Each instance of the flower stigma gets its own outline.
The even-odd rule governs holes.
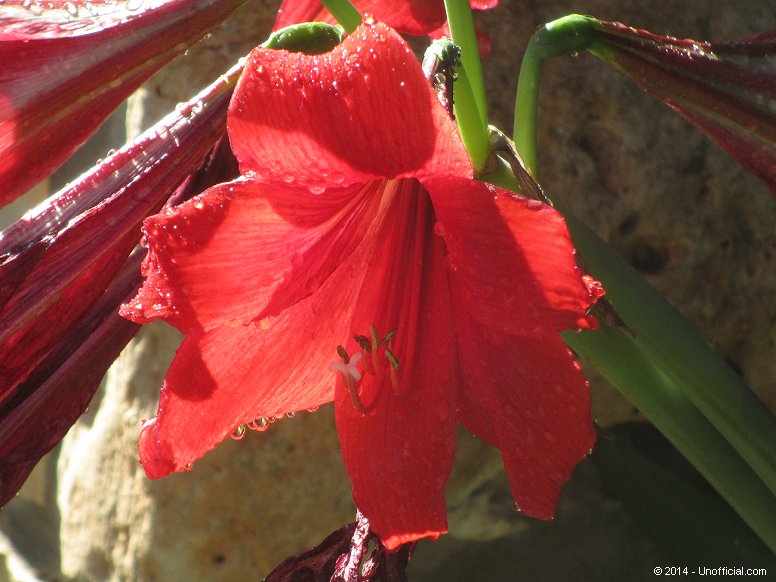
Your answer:
[[[361,400],[358,390],[358,385],[363,377],[362,370],[357,364],[362,363],[364,373],[375,377],[380,381],[384,375],[384,365],[381,359],[381,355],[387,359],[389,364],[388,369],[393,390],[397,396],[400,392],[397,372],[399,368],[399,360],[391,350],[391,343],[396,334],[396,330],[391,330],[381,338],[378,333],[375,326],[371,324],[369,336],[363,335],[354,335],[354,339],[362,350],[351,356],[343,346],[337,346],[337,352],[342,361],[330,363],[329,368],[342,374],[346,387],[356,409],[359,413],[366,414],[373,410],[373,406],[366,407]]]
[[[362,414],[367,414],[368,412],[361,401],[358,392],[357,384],[362,378],[361,372],[358,368],[357,365],[362,358],[362,353],[358,352],[351,357],[342,345],[336,347],[338,355],[342,358],[342,362],[333,362],[329,365],[329,369],[341,373],[345,382],[346,388],[357,411]]]

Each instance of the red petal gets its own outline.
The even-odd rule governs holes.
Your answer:
[[[278,12],[273,28],[273,32],[291,25],[307,22],[326,22],[332,24],[337,23],[325,7],[321,4],[320,0],[283,0]]]
[[[362,26],[331,52],[313,56],[276,50],[258,49],[251,54],[230,106],[228,125],[230,138],[243,175],[304,187],[338,186],[364,182],[370,179],[441,174],[471,175],[471,165],[453,123],[434,95],[413,52],[396,33],[379,23]]]
[[[557,335],[529,338],[504,335],[459,317],[457,320],[467,387],[459,393],[459,418],[468,429],[501,450],[513,494],[522,512],[531,517],[549,519],[553,517],[561,487],[567,480],[574,466],[589,453],[594,441],[588,386],[572,355]],[[464,308],[459,304],[470,301],[458,296],[456,300],[459,314]]]
[[[473,180],[447,179],[424,180],[432,196],[437,217],[436,232],[444,238],[449,254],[448,267],[452,272],[452,282],[462,291],[466,308],[478,322],[485,324],[500,332],[527,336],[576,328],[595,327],[595,320],[584,313],[597,297],[589,288],[576,264],[573,247],[563,219],[555,210],[543,204]]]
[[[116,2],[75,3],[69,2],[48,3],[12,0],[3,2],[0,26],[0,147],[0,205],[9,202],[55,170],[94,132],[115,107],[153,73],[198,40],[241,3],[236,0],[169,0],[131,10]]]
[[[160,316],[186,333],[206,331],[225,324],[248,323],[277,313],[315,292],[361,241],[378,211],[380,183],[376,183],[313,194],[308,191],[244,181],[238,181],[213,187],[194,199],[148,219],[144,226],[150,254],[146,267],[147,280],[137,297],[123,309],[124,314],[141,323]]]
[[[443,0],[358,0],[352,3],[361,14],[373,15],[400,33],[416,35],[424,35],[442,25],[446,18]],[[319,0],[284,0],[274,26],[274,30],[302,22],[317,21],[332,23],[337,22],[321,4]]]
[[[478,44],[478,51],[481,58],[487,57],[490,53],[492,46],[492,37],[478,28],[475,30]],[[439,39],[444,37],[449,38],[452,36],[447,21],[443,25],[436,29],[428,32],[429,37],[433,39]]]
[[[483,10],[495,8],[498,4],[500,0],[471,0],[470,3],[472,8],[476,10]]]
[[[426,35],[442,26],[446,19],[444,4],[443,0],[357,0],[352,3],[361,14],[373,15],[401,33],[416,35]],[[312,21],[335,22],[327,10],[323,8],[319,0],[283,0],[273,31],[293,24]],[[494,8],[499,0],[471,0],[471,7],[478,10]]]
[[[455,397],[458,381],[451,306],[442,243],[432,234],[433,214],[428,197],[416,181],[400,182],[391,214],[394,218],[378,236],[381,246],[359,301],[353,324],[353,333],[368,334],[373,323],[381,336],[391,329],[398,331],[391,346],[399,362],[397,391],[390,380],[390,365],[384,355],[378,352],[378,363],[382,365],[382,379],[366,374],[360,385],[362,403],[375,409],[366,415],[358,412],[340,376],[336,390],[336,413],[342,451],[353,486],[354,499],[386,546],[392,550],[404,543],[428,536],[437,537],[447,530],[444,487],[452,465],[455,433]]]
[[[202,334],[192,334],[185,339],[167,374],[156,419],[143,430],[139,444],[141,459],[150,478],[159,478],[183,469],[227,437],[239,425],[262,417],[279,416],[288,412],[313,408],[333,399],[334,374],[328,367],[336,358],[336,346],[345,344],[359,293],[367,273],[366,266],[377,248],[374,233],[370,234],[350,257],[325,282],[314,294],[273,317],[246,325],[222,326]],[[382,211],[376,214],[375,220],[385,220],[388,212]]]

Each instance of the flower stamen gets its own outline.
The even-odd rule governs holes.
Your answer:
[[[372,349],[370,350],[372,359],[372,364],[378,379],[382,379],[382,368],[379,364],[379,359],[378,348],[380,344],[376,329],[374,325],[370,326],[371,345]]]
[[[334,362],[329,365],[330,370],[338,372],[342,375],[345,382],[345,386],[356,410],[362,414],[366,414],[372,410],[365,407],[361,401],[358,391],[357,383],[362,377],[357,365],[362,358],[362,353],[360,352],[350,356],[342,345],[336,347],[338,355],[342,358],[342,362]]]
[[[375,326],[371,324],[369,337],[362,335],[355,335],[354,338],[361,348],[364,355],[369,354],[371,357],[365,359],[365,373],[376,376],[380,381],[383,377],[384,369],[384,362],[381,366],[380,353],[381,351],[390,364],[389,371],[391,382],[394,392],[398,395],[400,392],[397,372],[399,367],[399,360],[391,350],[391,343],[397,334],[396,330],[389,330],[381,339],[378,333]]]
[[[390,349],[386,347],[385,354],[386,358],[388,359],[391,365],[389,372],[390,374],[392,387],[396,395],[400,395],[400,388],[397,374],[399,367],[399,361]]]
[[[391,350],[391,343],[396,334],[396,330],[390,330],[381,338],[378,333],[375,326],[370,325],[369,336],[363,335],[354,335],[354,339],[362,351],[350,355],[342,345],[337,346],[337,353],[341,361],[330,363],[329,368],[334,371],[342,374],[346,389],[353,403],[354,408],[361,414],[368,414],[374,409],[375,403],[367,407],[362,401],[358,389],[363,373],[376,377],[378,382],[383,379],[386,367],[380,356],[384,355],[390,365],[387,366],[393,391],[396,395],[400,394],[400,389],[398,376],[399,362],[397,357]],[[358,364],[362,364],[362,368],[358,368]]]

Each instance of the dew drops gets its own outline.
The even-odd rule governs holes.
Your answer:
[[[246,424],[241,424],[243,425],[238,426],[232,434],[231,438],[235,440],[240,440],[244,438],[247,432]]]
[[[446,235],[446,231],[444,227],[441,223],[437,221],[434,225],[433,230],[436,235],[444,237]]]
[[[42,14],[44,9],[38,2],[30,2],[25,5],[25,9],[26,8],[34,15],[38,16]]]
[[[188,116],[192,112],[193,106],[189,103],[185,102],[181,102],[176,105],[175,109],[179,114],[183,116]]]
[[[326,189],[325,186],[315,185],[311,185],[307,187],[309,188],[308,189],[311,193],[315,195],[319,195],[325,192]]]
[[[75,17],[77,18],[79,15],[79,11],[77,6],[72,2],[69,1],[64,3],[64,7],[67,12],[70,16]]]
[[[295,416],[295,412],[291,411],[293,412],[290,412],[286,413],[286,417],[290,419],[294,418]]]
[[[331,172],[328,177],[329,180],[337,184],[344,184],[345,180],[345,175],[339,172]]]
[[[250,422],[246,425],[248,429],[258,432],[263,432],[268,430],[270,422],[267,418],[262,417],[254,420]]]
[[[126,9],[130,11],[134,11],[139,10],[142,6],[144,2],[144,0],[127,0],[126,5]]]

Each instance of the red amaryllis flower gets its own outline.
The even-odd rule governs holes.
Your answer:
[[[516,501],[526,515],[551,518],[560,489],[575,464],[588,453],[593,441],[587,384],[557,332],[596,325],[585,312],[599,293],[579,271],[563,220],[553,209],[474,180],[471,165],[451,119],[435,97],[409,47],[387,26],[368,21],[331,52],[315,56],[260,49],[251,54],[230,106],[227,128],[244,178],[212,188],[187,203],[148,219],[144,225],[149,251],[144,288],[122,311],[138,323],[161,317],[187,334],[162,387],[157,417],[144,425],[139,442],[141,461],[151,479],[184,469],[242,425],[335,401],[337,427],[356,502],[388,547],[446,532],[444,487],[453,461],[456,420],[502,451]]]
[[[372,14],[398,31],[404,33],[414,35],[429,35],[437,39],[446,22],[446,14],[443,0],[357,0],[352,4],[363,14]],[[336,23],[329,12],[324,8],[319,0],[284,0],[280,8],[275,24],[275,30],[297,23],[316,21]],[[471,0],[472,8],[482,10],[493,8],[498,4],[498,0]]]
[[[593,30],[591,51],[631,78],[643,88],[680,113],[720,145],[725,151],[755,174],[772,192],[776,193],[776,72],[773,65],[776,60],[776,30],[735,42],[711,43],[665,37],[619,24],[592,20]]]
[[[5,0],[0,7],[0,163],[0,205],[8,203],[54,171],[85,141],[126,97],[155,72],[198,40],[246,0],[157,0],[142,2],[133,9],[130,2],[95,0],[88,2],[32,2],[28,0]]]

